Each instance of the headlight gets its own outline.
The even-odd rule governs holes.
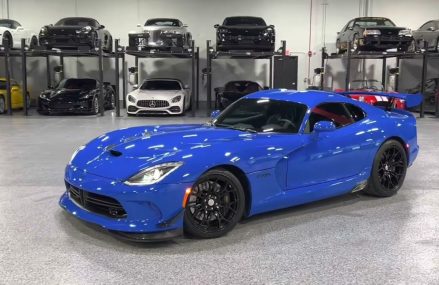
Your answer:
[[[133,176],[123,183],[129,185],[144,186],[153,184],[158,182],[164,179],[168,175],[174,171],[182,165],[182,162],[176,162],[172,163],[166,163],[154,166],[146,169]]]
[[[46,93],[41,93],[40,96],[40,98],[45,99],[49,98],[48,97]]]
[[[221,33],[227,33],[230,31],[227,29],[222,28],[218,30],[220,34]]]
[[[87,33],[91,31],[93,29],[89,26],[86,26],[81,29],[81,30],[83,33]]]
[[[86,147],[83,145],[81,146],[76,150],[75,151],[72,155],[70,160],[68,164],[71,165],[72,162],[78,153]]]
[[[136,100],[132,95],[128,95],[128,101],[134,103],[136,102]]]
[[[381,34],[380,30],[365,30],[363,33],[364,36],[375,35],[381,35]]]
[[[412,36],[412,31],[408,29],[403,30],[399,31],[398,35],[401,36]]]
[[[171,101],[172,103],[176,103],[180,101],[182,97],[181,95],[174,97]]]
[[[46,34],[47,32],[47,28],[46,27],[42,27],[40,31],[40,34]]]

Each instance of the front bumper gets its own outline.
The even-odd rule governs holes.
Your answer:
[[[89,34],[78,34],[76,35],[46,35],[44,36],[40,35],[39,40],[41,46],[56,48],[76,48],[84,46],[90,47],[90,48],[94,47],[94,41],[93,37]]]
[[[181,232],[183,225],[183,209],[182,204],[186,189],[192,186],[192,183],[170,184],[160,184],[142,187],[143,186],[129,186],[120,181],[116,181],[91,174],[71,166],[67,166],[65,178],[66,184],[96,195],[102,195],[118,201],[127,214],[122,217],[112,217],[110,212],[106,216],[102,211],[96,212],[91,208],[87,207],[87,209],[74,200],[68,190],[61,196],[59,203],[62,208],[73,215],[82,220],[99,225],[108,230],[118,232],[118,235],[127,238],[137,240],[143,240],[153,238],[151,237],[162,238],[172,237],[177,233]],[[144,237],[135,234],[146,234]]]
[[[93,112],[92,101],[90,100],[86,100],[71,102],[54,102],[44,99],[39,98],[38,107],[38,111],[41,113],[62,113],[85,114]]]
[[[143,33],[129,34],[129,48],[132,49],[142,50],[149,49],[168,49],[174,47],[184,48],[184,35],[176,33],[166,33],[158,31],[153,31],[154,35],[153,37],[147,32]]]
[[[127,100],[127,113],[131,115],[152,115],[156,114],[173,115],[180,115],[184,113],[184,102],[182,98],[178,103],[172,103],[171,101],[167,101],[167,103],[163,104],[157,104],[153,107],[145,107],[148,105],[143,104],[139,104],[139,101],[136,101],[136,103],[131,102]],[[148,101],[153,101],[152,99]]]
[[[229,36],[219,35],[217,38],[217,49],[224,50],[243,50],[266,51],[274,51],[275,45],[274,38],[263,38],[255,36]]]
[[[388,36],[376,35],[374,36],[366,36],[361,39],[360,40],[359,44],[361,47],[368,48],[374,48],[383,50],[387,49],[398,48],[405,48],[409,47],[413,40],[413,38],[409,36]]]

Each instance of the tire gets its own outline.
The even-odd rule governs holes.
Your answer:
[[[359,36],[355,34],[353,37],[351,44],[351,50],[355,52],[359,51],[358,37]]]
[[[336,54],[343,54],[344,52],[344,51],[341,47],[340,41],[338,40],[337,39],[336,46]]]
[[[381,146],[376,155],[374,160],[370,178],[367,186],[364,190],[365,193],[375,196],[382,197],[390,197],[397,193],[403,184],[406,175],[407,165],[407,156],[406,151],[399,141],[393,140],[388,140]]]
[[[107,40],[107,44],[109,41],[108,48],[105,49],[105,52],[110,53],[113,51],[113,40],[111,36],[110,35],[108,42]]]
[[[34,49],[38,46],[38,40],[36,36],[33,36],[31,39],[29,46],[29,49],[33,50]]]
[[[439,36],[436,40],[436,44],[435,51],[438,52],[439,52]]]
[[[187,200],[184,216],[184,229],[185,233],[198,238],[216,238],[224,235],[235,227],[242,217],[245,209],[245,194],[242,185],[235,175],[224,169],[217,168],[209,171],[202,175],[192,187],[192,191]]]
[[[13,45],[13,41],[12,37],[9,33],[5,33],[3,36],[2,42],[2,46],[5,47],[6,47],[6,38],[8,42],[7,47],[10,49],[12,49]]]
[[[91,113],[94,115],[97,115],[98,114],[100,110],[98,97],[96,96],[93,98],[92,109]]]
[[[5,112],[6,108],[6,104],[5,100],[3,96],[0,96],[0,114],[6,113]]]
[[[111,92],[109,96],[110,96],[108,109],[110,110],[114,110],[116,106],[116,102],[115,93],[113,92]]]

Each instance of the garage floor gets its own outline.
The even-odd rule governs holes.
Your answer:
[[[322,283],[329,284],[352,283],[372,283],[439,284],[439,147],[438,119],[428,118],[419,120],[419,141],[421,152],[415,164],[409,171],[403,188],[396,197],[380,199],[354,194],[251,218],[242,222],[226,237],[210,240],[177,239],[172,242],[157,244],[136,244],[119,241],[97,227],[79,221],[63,212],[58,205],[58,199],[64,190],[63,175],[64,167],[76,147],[108,130],[144,124],[155,124],[204,122],[207,118],[113,118],[108,112],[105,117],[45,117],[34,115],[27,118],[17,115],[12,117],[0,116],[0,284],[49,283],[85,284],[92,283],[160,284],[165,283],[230,283],[234,284],[263,283]]]

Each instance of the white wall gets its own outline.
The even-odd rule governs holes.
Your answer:
[[[249,15],[262,16],[267,23],[276,25],[277,49],[281,40],[287,40],[287,48],[291,53],[299,55],[299,89],[306,89],[308,74],[312,77],[313,69],[321,65],[320,51],[324,40],[330,53],[334,51],[336,34],[347,21],[364,13],[365,0],[201,0],[125,0],[9,0],[9,17],[18,20],[25,26],[38,31],[43,25],[53,23],[65,16],[87,16],[94,17],[108,28],[114,39],[119,38],[122,45],[126,45],[128,31],[134,29],[138,23],[143,24],[146,19],[153,17],[176,17],[188,24],[196,43],[200,48],[200,70],[205,66],[205,50],[206,40],[215,40],[214,24],[219,23],[227,16],[238,15]],[[438,0],[369,0],[371,16],[387,16],[400,25],[406,25],[411,28],[417,28],[428,19],[439,18]],[[256,62],[243,60],[219,60],[214,63],[213,87],[219,86],[232,79],[254,79],[264,85],[268,85],[268,63],[262,59]],[[159,60],[142,61],[142,77],[157,76],[177,77],[190,84],[190,62],[182,60]],[[93,59],[66,59],[66,76],[95,76],[97,72],[97,62]],[[32,70],[28,80],[35,97],[45,86],[45,60],[33,59],[28,63]],[[106,61],[105,80],[114,82],[111,61]],[[0,0],[1,16],[7,17],[6,0]],[[13,72],[15,78],[20,79],[20,63],[17,59]],[[333,72],[341,75],[345,66],[341,63]],[[205,82],[201,82],[201,98],[205,99]],[[127,56],[128,67],[134,65],[133,57]],[[311,40],[312,57],[308,59],[309,39]],[[323,21],[324,4],[326,4],[326,26]],[[379,70],[381,66],[376,67],[372,64],[367,70]],[[3,73],[3,65],[0,61],[0,74]],[[310,34],[310,19],[312,29]],[[52,65],[58,64],[53,60]]]

